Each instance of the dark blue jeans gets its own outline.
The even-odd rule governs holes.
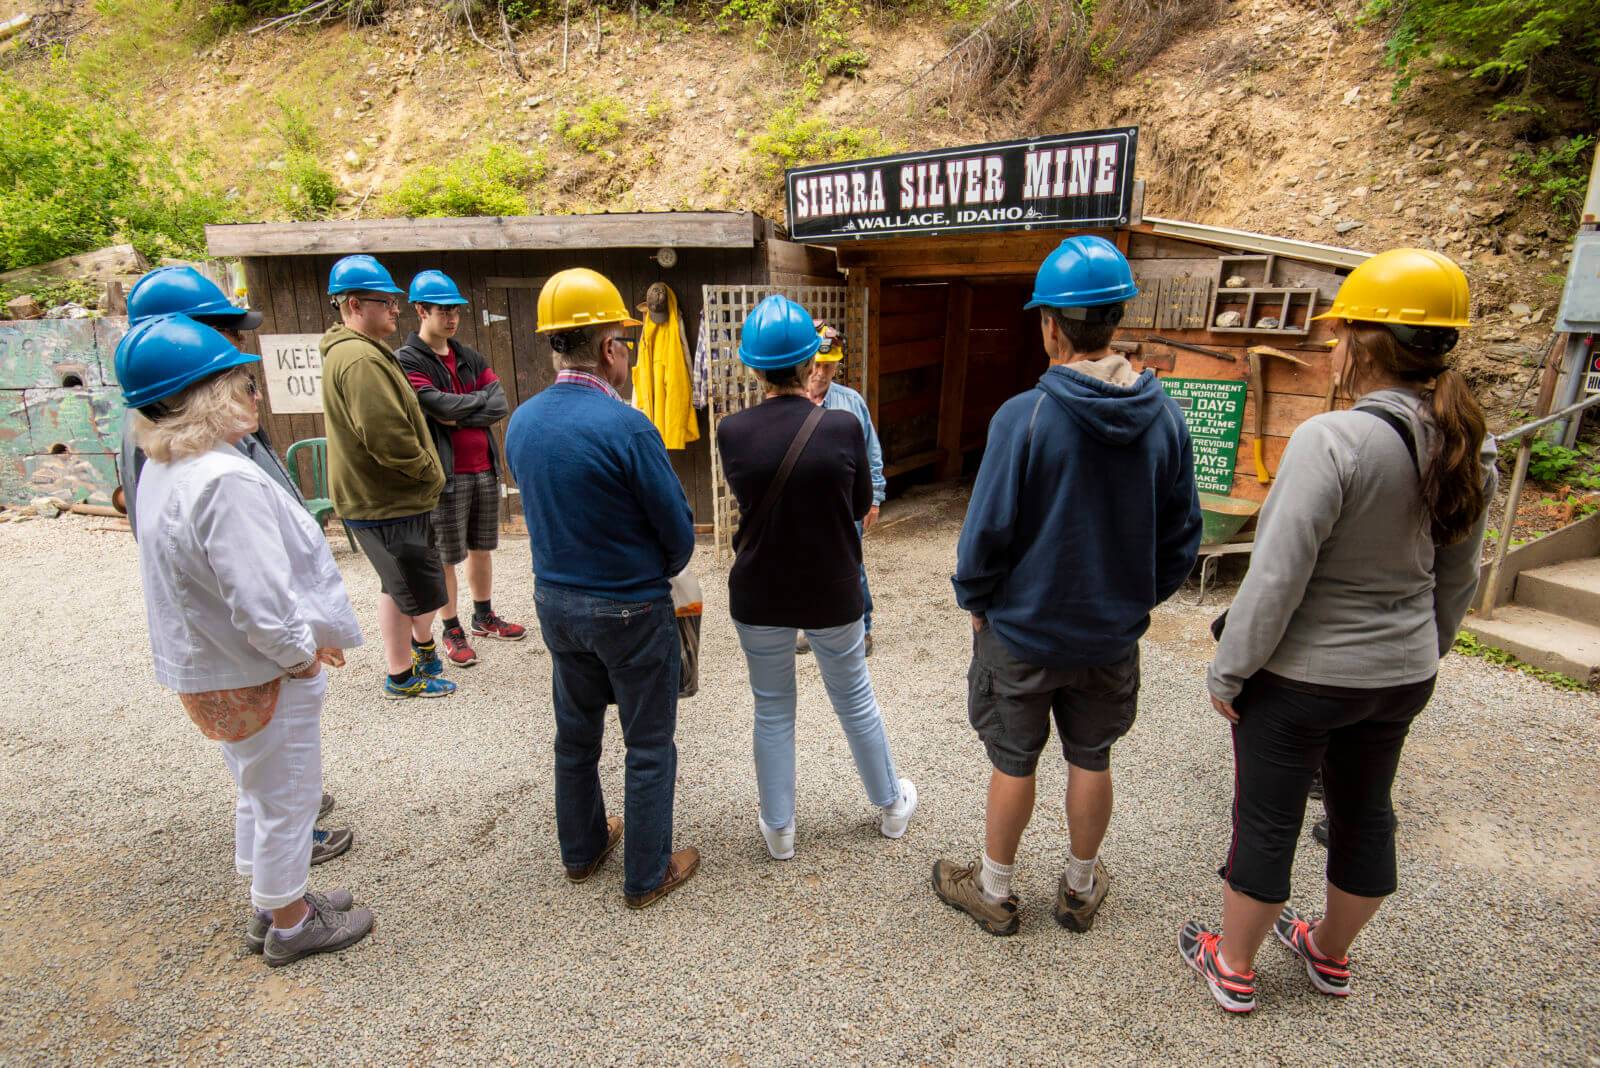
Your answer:
[[[625,787],[624,893],[635,896],[652,890],[665,879],[671,851],[677,754],[674,740],[681,651],[670,598],[641,602],[621,602],[562,588],[540,587],[536,590],[537,617],[553,666],[553,699],[556,722],[555,753],[555,791],[558,833],[564,866],[577,868],[593,862],[607,843],[606,810],[598,771],[607,705],[617,704],[627,753]]]

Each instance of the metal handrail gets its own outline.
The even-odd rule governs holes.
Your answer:
[[[1516,518],[1518,502],[1526,479],[1531,457],[1532,445],[1531,433],[1547,425],[1557,422],[1600,403],[1600,392],[1582,401],[1508,431],[1495,437],[1496,445],[1514,441],[1520,441],[1512,479],[1508,489],[1505,510],[1498,540],[1478,612],[1481,619],[1492,619],[1495,611],[1500,572],[1510,543],[1512,528]]]

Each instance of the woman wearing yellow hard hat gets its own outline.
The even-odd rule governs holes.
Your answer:
[[[1389,794],[1409,725],[1430,700],[1439,659],[1448,651],[1475,589],[1487,507],[1495,486],[1494,441],[1485,434],[1485,415],[1449,356],[1469,318],[1468,281],[1456,263],[1433,251],[1397,248],[1374,256],[1348,275],[1328,313],[1338,342],[1332,355],[1355,406],[1309,419],[1294,432],[1260,519],[1251,566],[1225,621],[1207,678],[1212,704],[1231,724],[1236,764],[1232,844],[1220,872],[1225,882],[1221,932],[1190,920],[1179,933],[1180,952],[1224,1009],[1238,1013],[1254,1009],[1254,956],[1270,931],[1297,957],[1317,991],[1341,997],[1351,989],[1351,943],[1396,886],[1394,818]],[[1290,872],[1312,775],[1321,768],[1330,825],[1325,908],[1316,920],[1290,906]]]

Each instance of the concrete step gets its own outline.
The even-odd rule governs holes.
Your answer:
[[[1600,681],[1600,627],[1521,605],[1510,605],[1498,608],[1492,621],[1470,615],[1462,626],[1484,643],[1503,650],[1533,666],[1563,674],[1592,686]]]
[[[1525,571],[1518,575],[1513,598],[1516,604],[1587,623],[1600,621],[1600,558],[1586,557]]]

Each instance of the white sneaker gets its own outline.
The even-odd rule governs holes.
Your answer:
[[[899,782],[900,796],[896,803],[882,808],[883,815],[880,830],[883,835],[892,839],[899,839],[906,833],[910,820],[918,805],[918,794],[914,783],[910,779],[901,778]]]
[[[785,828],[772,828],[758,814],[758,822],[767,848],[773,859],[783,861],[794,858],[795,853],[794,845],[796,824],[793,818]]]

